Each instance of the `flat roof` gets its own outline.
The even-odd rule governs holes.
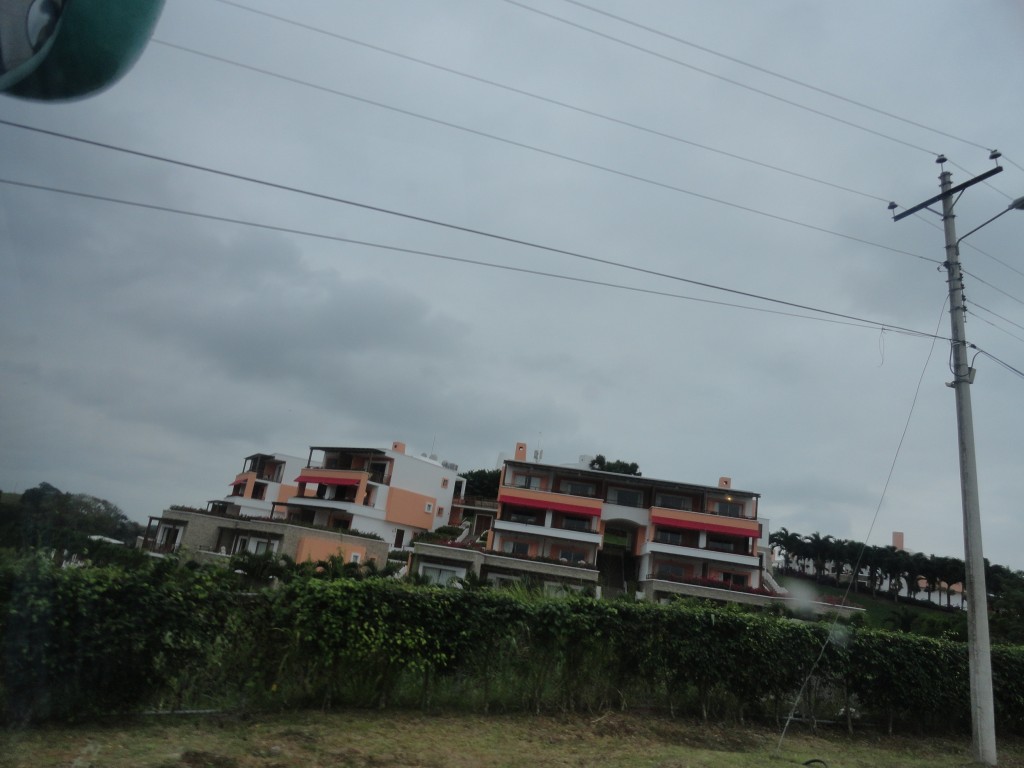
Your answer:
[[[385,451],[381,449],[364,447],[348,447],[326,446],[311,446],[309,451],[334,451],[341,452],[364,453],[379,455],[386,455]]]
[[[615,480],[626,485],[656,485],[681,489],[707,491],[745,496],[753,498],[759,498],[761,494],[756,492],[746,491],[734,488],[724,488],[675,480],[666,480],[643,476],[630,475],[573,466],[553,465],[527,461],[519,461],[512,459],[506,459],[504,464],[525,468],[536,468],[568,474],[574,473],[579,476],[607,480]]]

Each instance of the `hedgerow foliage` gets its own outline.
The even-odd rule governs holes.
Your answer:
[[[61,569],[39,556],[0,557],[0,704],[5,722],[65,720],[149,709],[213,708],[250,710],[332,706],[449,708],[479,711],[597,711],[609,708],[643,708],[717,720],[784,717],[794,706],[802,718],[834,720],[841,714],[880,726],[946,731],[969,727],[966,648],[960,643],[885,631],[832,627],[705,604],[684,602],[662,605],[572,597],[546,598],[520,591],[423,587],[385,579],[294,577],[254,592],[251,582],[228,570],[202,569],[167,560],[132,568],[114,566]],[[1004,732],[1024,733],[1024,648],[999,646],[993,650],[998,723]],[[820,649],[830,631],[835,633],[823,654]]]

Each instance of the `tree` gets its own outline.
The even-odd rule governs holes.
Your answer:
[[[114,504],[104,499],[84,494],[65,493],[46,482],[24,492],[17,502],[0,504],[0,546],[9,546],[18,549],[36,547],[70,549],[77,552],[89,545],[88,536],[95,535],[116,539],[131,546],[145,530],[141,525],[132,521]]]
[[[466,480],[464,493],[467,498],[474,498],[496,500],[498,496],[499,483],[501,470],[497,469],[489,470],[483,468],[466,472],[461,475]]]
[[[804,539],[807,545],[809,558],[813,561],[815,570],[815,577],[816,581],[820,582],[824,574],[825,564],[832,559],[831,555],[832,545],[834,538],[830,535],[822,536],[819,532],[815,532]]]
[[[836,577],[841,580],[845,573],[846,566],[850,566],[853,591],[857,591],[859,573],[853,572],[860,569],[858,562],[861,552],[861,545],[855,541],[843,539],[834,542],[832,546],[832,556]]]
[[[598,454],[589,464],[590,468],[600,471],[635,476],[641,476],[637,462],[627,462],[620,460],[608,461],[603,454]]]
[[[802,537],[797,532],[790,532],[787,528],[783,527],[777,531],[770,534],[769,540],[771,545],[779,548],[782,556],[785,570],[789,570],[791,562],[796,559],[797,553]]]

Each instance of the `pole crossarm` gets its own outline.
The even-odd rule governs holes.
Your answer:
[[[986,172],[937,195],[913,207],[893,216],[893,221],[898,221],[923,209],[934,203],[939,201],[946,197],[951,196],[975,184],[985,180],[1003,171],[1002,166],[998,166]]]

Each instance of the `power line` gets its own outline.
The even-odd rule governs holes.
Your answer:
[[[937,264],[939,261],[861,238],[739,204],[684,188],[578,158],[425,115],[370,99],[281,74],[268,70],[154,38],[152,42],[198,56],[278,79],[335,95],[467,133],[538,153],[544,155],[667,190],[679,193],[774,220],[815,231]],[[7,123],[20,127],[26,127],[13,123]]]
[[[645,133],[770,170],[884,203],[889,202],[886,198],[724,150],[577,105],[429,61],[285,17],[246,6],[233,0],[215,0],[221,3],[263,17],[407,61],[499,89]],[[155,41],[165,45],[171,44],[159,40]]]
[[[992,360],[1007,370],[1024,379],[1024,372],[1007,363],[982,349],[971,344],[971,348],[975,349],[978,353]]]
[[[1024,325],[1021,325],[999,314],[976,302],[973,301],[969,303],[974,308],[980,309],[1010,324],[1024,331]]]
[[[596,8],[578,0],[564,0],[564,2],[574,5],[664,38],[799,86],[892,119],[962,143],[976,148],[991,152],[993,148],[896,114],[793,77],[778,72],[665,32],[654,27]],[[1011,200],[1012,196],[986,182],[991,189]],[[511,0],[505,1],[518,6],[548,16],[548,15]],[[1019,169],[1024,169],[1010,158],[1003,155],[1005,160]],[[955,163],[950,164],[971,175],[971,172]],[[559,21],[576,26],[571,22],[551,16]],[[705,73],[716,77],[713,73]]]
[[[820,312],[845,319],[861,321],[860,318],[819,310],[803,305],[768,298],[753,293],[734,290],[711,284],[675,276],[671,274],[535,243],[521,239],[385,208],[256,178],[154,154],[126,148],[34,126],[28,126],[0,118],[0,124],[6,125],[130,155],[145,158],[288,192],[432,225],[523,246],[650,275],[679,281],[715,290],[721,290],[751,298],[783,304],[799,309]],[[916,258],[932,261],[909,253]],[[918,332],[903,328],[902,330],[914,333]],[[894,329],[898,326],[885,326]]]
[[[989,258],[1010,270],[1024,277],[1024,271],[1023,271],[1004,261],[981,249],[968,242],[964,241],[961,246],[969,248],[980,254]],[[943,227],[931,220],[925,217],[919,212],[912,216],[916,219],[941,232],[943,231]]]
[[[979,309],[1000,318],[1000,316],[975,303],[972,302],[969,314],[972,318],[976,319],[997,330],[1019,341],[1024,342],[1024,337],[1019,336],[978,314],[974,311]],[[1015,325],[1012,321],[1005,321]]]
[[[569,3],[620,22],[771,76],[904,123],[983,150],[991,152],[993,148],[873,106],[832,91],[780,73],[665,32],[661,30],[591,6],[577,0],[563,0]],[[839,118],[781,98],[772,94],[674,59],[667,59],[680,65],[724,81],[815,113],[916,149],[922,148],[895,138],[843,120]],[[504,0],[510,4],[633,48],[664,58],[659,54],[598,31],[525,5],[514,0]],[[987,182],[987,186],[1008,199],[1013,197]],[[1008,156],[1002,155],[1006,161],[1020,170],[1024,168]],[[969,174],[970,172],[955,163],[950,164]]]
[[[938,153],[929,149],[858,124],[755,87],[696,66],[672,57],[558,16],[529,6],[516,0],[502,0],[507,3],[597,36],[708,76],[746,90],[757,93],[766,97],[887,140],[934,156]]]
[[[846,604],[852,587],[856,583],[865,551],[878,518],[899,459],[919,397],[924,378],[935,348],[935,342],[941,337],[937,335],[945,313],[948,296],[944,300],[930,348],[916,386],[909,411],[875,510],[869,526],[867,536],[863,540],[851,575],[851,579],[842,598],[842,605]],[[819,653],[807,674],[796,696],[781,733],[776,752],[780,751],[791,721],[794,717],[797,707],[809,680],[820,663],[829,645],[833,639],[833,634],[839,620],[838,613],[832,621],[827,635]]]
[[[755,294],[628,266],[626,268],[698,286],[824,315],[827,317],[815,317],[782,311],[699,298],[650,289],[513,266],[362,240],[216,215],[65,189],[4,178],[0,178],[0,183],[20,187],[105,202],[251,227],[271,231],[351,244],[479,266],[658,296],[817,321],[863,328],[889,330],[911,336],[933,338],[944,338],[911,329]],[[623,265],[577,254],[570,254],[582,258],[616,266]],[[532,246],[561,253],[569,253],[541,246]]]
[[[565,2],[692,48],[771,76],[875,113],[965,144],[990,152],[992,148],[870,105],[835,92],[724,53],[665,32],[661,30],[609,12],[596,8],[578,0],[563,0]]]
[[[1010,299],[1019,304],[1024,305],[1024,301],[1017,297],[982,279],[976,275],[961,268],[961,271],[965,274],[971,277],[980,283]]]
[[[976,252],[989,258],[1006,268],[1024,277],[1024,272],[1020,269],[967,242],[965,242],[960,245],[970,248]],[[941,231],[941,227],[936,224],[935,227]]]

